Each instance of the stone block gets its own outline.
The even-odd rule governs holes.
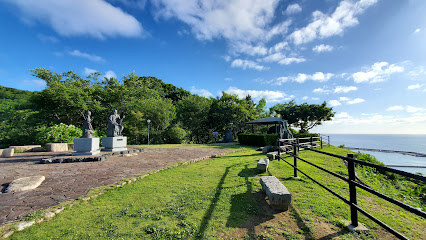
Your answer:
[[[15,152],[34,152],[41,151],[41,145],[26,145],[24,146],[10,146],[10,148],[14,148],[15,150]]]
[[[116,137],[103,137],[102,140],[102,146],[105,148],[101,150],[104,151],[108,151],[113,152],[122,151],[126,151],[127,149],[127,137],[122,136],[118,136]]]
[[[266,194],[268,197],[270,204],[274,209],[281,210],[288,210],[288,206],[290,205],[291,201],[291,194],[283,184],[274,176],[263,176],[261,177],[260,178],[260,184],[262,185],[262,189]]]
[[[68,151],[68,143],[48,143],[47,142],[46,147],[47,152],[64,152]]]
[[[263,172],[267,171],[268,166],[269,164],[269,160],[265,158],[261,158],[258,162],[257,165],[257,169]]]
[[[267,156],[269,160],[273,160],[277,159],[278,153],[279,152],[271,152],[267,153]]]
[[[271,151],[272,147],[271,145],[267,145],[269,146],[265,146],[262,150],[263,153],[267,153]]]
[[[78,138],[74,139],[74,150],[73,155],[95,155],[100,153],[99,146],[99,138]]]
[[[32,177],[27,177],[16,179],[11,182],[7,188],[5,192],[8,193],[18,192],[35,189],[36,188],[45,180],[45,177],[43,176],[30,176]]]
[[[14,148],[7,148],[5,149],[4,149],[2,153],[2,157],[12,157],[14,154]]]

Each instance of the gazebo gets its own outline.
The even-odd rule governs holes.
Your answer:
[[[247,122],[245,123],[247,124],[251,124],[252,126],[252,133],[254,133],[254,125],[267,125],[267,129],[272,123],[275,127],[276,131],[276,133],[278,133],[280,138],[292,138],[292,134],[289,130],[287,121],[283,119],[276,117],[265,117],[267,118],[263,118]]]

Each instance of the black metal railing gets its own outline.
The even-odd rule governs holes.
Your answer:
[[[355,163],[364,166],[372,167],[373,168],[390,172],[421,181],[426,183],[426,177],[391,168],[378,165],[354,159],[353,154],[349,154],[346,157],[314,149],[313,141],[311,139],[311,147],[294,142],[294,139],[280,139],[278,142],[278,159],[282,160],[294,168],[294,177],[298,177],[298,172],[299,172],[350,206],[351,220],[351,225],[355,227],[359,226],[358,219],[358,212],[360,212],[367,217],[400,239],[408,239],[408,238],[365,211],[357,205],[357,192],[356,194],[357,187],[369,192],[408,211],[426,219],[426,213],[409,205],[385,195],[377,191],[362,183],[356,182]],[[349,200],[335,192],[323,184],[314,179],[298,168],[297,163],[299,160],[349,183]],[[348,178],[328,170],[313,163],[301,158],[297,154],[300,148],[338,158],[347,162],[348,174]],[[287,145],[286,153],[293,157],[293,165],[281,157],[281,144]],[[290,144],[293,149],[289,152],[288,147]]]

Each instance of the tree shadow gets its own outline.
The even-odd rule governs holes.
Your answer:
[[[203,238],[203,237],[208,226],[215,208],[216,208],[217,204],[218,201],[221,194],[223,184],[224,184],[225,179],[228,174],[231,167],[227,167],[218,184],[216,189],[215,194],[208,209],[204,215],[199,229],[196,235],[198,237]]]
[[[274,218],[274,214],[280,212],[273,210],[265,200],[265,196],[263,192],[259,191],[257,192],[253,192],[253,185],[249,178],[255,177],[260,171],[256,168],[248,168],[248,165],[245,165],[245,168],[241,170],[237,175],[245,179],[245,184],[247,189],[245,193],[242,193],[231,196],[231,204],[230,215],[227,220],[226,227],[239,227],[246,228],[248,236],[252,239],[256,239],[255,227],[262,223]]]

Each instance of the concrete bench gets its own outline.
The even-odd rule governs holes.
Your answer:
[[[274,176],[263,176],[261,177],[260,178],[260,184],[262,185],[262,189],[266,194],[268,197],[270,204],[274,209],[281,210],[288,210],[288,206],[290,205],[291,201],[291,194],[283,184]]]
[[[265,158],[261,158],[257,164],[257,169],[263,172],[265,172],[267,169],[269,164],[269,160]]]

